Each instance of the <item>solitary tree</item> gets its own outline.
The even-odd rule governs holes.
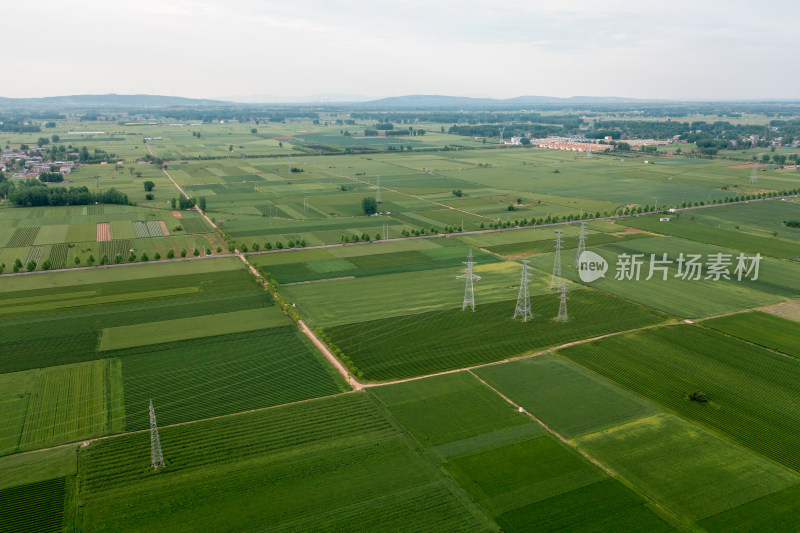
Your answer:
[[[376,199],[373,197],[366,197],[362,199],[362,208],[363,212],[367,215],[371,215],[377,213],[378,205]]]
[[[155,183],[151,181],[148,180],[143,183],[144,189],[146,192],[150,192],[154,189]]]
[[[205,197],[199,197],[198,204],[199,207],[201,211],[205,211],[207,206],[206,199]]]

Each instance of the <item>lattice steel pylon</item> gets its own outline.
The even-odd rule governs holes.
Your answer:
[[[561,275],[561,238],[562,234],[561,230],[556,230],[556,247],[554,261],[554,265],[550,288],[551,290],[559,288],[563,283]]]
[[[378,203],[382,203],[381,196],[380,177],[378,174],[376,182],[376,202]]]
[[[756,184],[757,182],[757,170],[758,164],[754,162],[752,169],[751,176],[749,182],[751,184]]]
[[[465,283],[464,298],[462,306],[462,311],[465,311],[469,306],[474,313],[475,310],[474,293],[473,282],[481,279],[479,275],[474,274],[473,267],[476,263],[473,259],[472,250],[470,249],[468,256],[467,261],[462,263],[467,266],[464,274],[456,277],[456,279],[466,279]]]
[[[579,264],[579,259],[581,255],[585,250],[585,222],[581,221],[580,224],[580,228],[579,241],[574,264],[575,268],[578,268]]]
[[[559,322],[564,322],[568,321],[567,304],[567,289],[566,284],[562,282],[559,289],[560,291],[560,303],[559,308],[558,315],[555,320]]]
[[[528,260],[523,260],[521,282],[515,311],[513,317],[515,319],[522,316],[523,322],[533,318],[530,301],[528,287]]]
[[[155,469],[165,466],[156,420],[153,404],[151,398],[149,407],[151,442],[151,466]]]

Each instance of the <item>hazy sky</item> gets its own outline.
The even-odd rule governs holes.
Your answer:
[[[0,97],[28,97],[92,93],[148,93],[210,98],[261,95],[302,98],[313,94],[342,93],[379,97],[409,94],[440,94],[505,98],[523,95],[569,96],[581,95],[679,99],[800,98],[800,70],[797,59],[800,7],[795,0],[675,0],[668,2],[601,0],[590,1],[558,0],[543,1],[399,0],[388,1],[304,0],[278,2],[247,0],[43,0],[6,2],[2,9],[4,54]]]

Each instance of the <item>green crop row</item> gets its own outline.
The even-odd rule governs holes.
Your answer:
[[[40,229],[40,226],[30,226],[28,227],[19,227],[14,232],[6,246],[11,248],[16,247],[23,247],[30,246],[33,244]]]
[[[55,479],[28,484],[0,490],[0,531],[17,532],[25,531],[48,532],[62,532],[62,519],[65,509],[65,477]]]
[[[800,361],[765,350],[695,325],[680,325],[612,337],[563,349],[559,352],[569,359],[622,385],[689,419],[711,428],[755,451],[796,471],[800,470],[800,457],[796,452],[800,444],[800,405],[796,400],[800,392],[800,383],[797,379],[800,368]],[[692,394],[700,391],[707,401],[692,401]]]
[[[570,319],[567,323],[552,320],[558,315],[559,299],[556,293],[531,297],[534,318],[527,322],[513,319],[515,300],[478,305],[475,312],[456,310],[439,311],[333,327],[325,329],[326,336],[351,358],[368,379],[380,381],[422,375],[500,360],[567,342],[612,332],[633,329],[662,321],[665,317],[642,307],[592,290],[580,290],[571,295],[568,304]]]
[[[249,413],[238,416],[186,425],[162,428],[160,434],[166,467],[165,472],[172,472],[256,456],[315,442],[321,442],[355,433],[375,438],[392,435],[395,431],[363,394],[348,394],[330,398],[286,406],[279,409]],[[153,471],[150,467],[150,438],[148,433],[137,433],[103,441],[81,450],[80,464],[85,465],[79,474],[81,486],[88,499],[118,487],[120,483],[128,483],[153,476]]]

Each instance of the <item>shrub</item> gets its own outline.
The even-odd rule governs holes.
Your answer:
[[[708,399],[704,393],[698,390],[693,392],[688,395],[689,400],[692,401],[700,403],[704,403],[708,402]]]

